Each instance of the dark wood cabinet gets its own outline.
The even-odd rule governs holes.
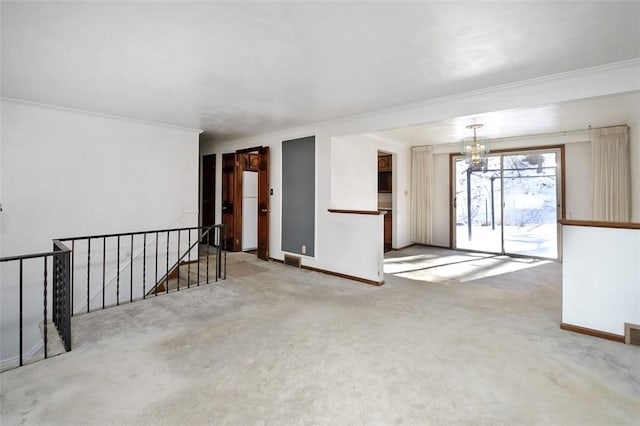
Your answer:
[[[387,193],[392,191],[392,155],[378,155],[378,192]]]
[[[378,158],[378,171],[381,172],[389,172],[392,170],[391,161],[391,155],[379,155]]]
[[[379,172],[378,175],[378,192],[383,193],[388,193],[392,192],[392,172]]]
[[[392,250],[392,211],[388,210],[384,217],[384,252]]]

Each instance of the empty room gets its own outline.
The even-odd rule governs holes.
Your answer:
[[[3,425],[178,424],[470,424],[637,425],[640,418],[640,1],[511,2],[67,1],[1,1],[0,218],[0,420]]]

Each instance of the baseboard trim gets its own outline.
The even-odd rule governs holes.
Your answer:
[[[560,328],[564,330],[601,338],[621,343],[625,343],[625,338],[624,336],[602,331],[584,327],[574,325],[565,323],[561,323]]]
[[[384,284],[384,281],[380,282],[375,281],[366,279],[359,277],[354,276],[340,273],[328,270],[302,265],[301,268],[330,275],[355,281],[375,286],[380,286]]]
[[[438,245],[419,243],[415,243],[414,245],[426,247],[436,248],[452,250],[456,250],[451,248],[453,247],[448,246]]]
[[[301,269],[304,269],[325,274],[363,283],[374,286],[380,286],[384,285],[384,281],[380,282],[370,280],[355,276],[340,273],[328,270],[313,267],[305,265],[301,265]],[[284,261],[279,259],[271,258],[269,259],[273,261],[279,263],[284,264]]]
[[[398,248],[392,248],[393,251],[397,251],[409,248],[417,245],[417,243],[411,243],[411,244]]]

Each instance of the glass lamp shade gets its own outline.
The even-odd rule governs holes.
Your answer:
[[[490,151],[490,142],[488,138],[475,136],[473,137],[465,138],[461,140],[460,152],[467,157],[467,162],[472,170],[478,170],[484,167],[486,160],[486,156]]]

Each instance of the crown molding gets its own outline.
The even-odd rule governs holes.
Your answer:
[[[160,127],[199,134],[203,133],[203,130],[179,126],[163,123],[137,119],[120,116],[85,110],[78,109],[56,105],[30,101],[22,99],[3,96],[0,96],[0,100],[7,102],[26,105],[55,110],[103,118],[140,124],[156,127]]]

